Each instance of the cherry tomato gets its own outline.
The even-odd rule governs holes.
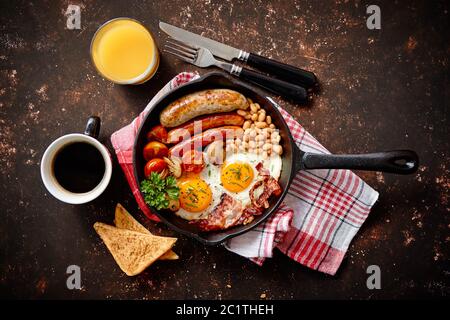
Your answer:
[[[143,155],[145,160],[147,161],[154,158],[162,158],[167,156],[168,154],[168,150],[167,146],[162,143],[156,141],[152,141],[148,143],[147,143],[143,150]]]
[[[150,141],[154,141],[154,140],[165,143],[167,141],[168,135],[167,130],[162,125],[158,125],[154,127],[147,133],[147,140]]]
[[[188,150],[183,154],[182,159],[182,164],[183,170],[187,172],[200,173],[204,167],[205,165],[202,152],[195,150]]]
[[[146,178],[148,178],[152,172],[155,172],[160,173],[165,169],[167,168],[167,164],[163,159],[159,158],[154,158],[147,162],[144,168],[144,173]]]

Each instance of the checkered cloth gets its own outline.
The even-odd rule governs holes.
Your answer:
[[[274,247],[296,261],[312,269],[334,275],[338,269],[351,241],[365,220],[378,197],[378,193],[352,172],[348,170],[304,170],[299,172],[294,179],[286,197],[279,209],[260,225],[244,234],[231,239],[224,244],[226,249],[248,258],[261,266],[265,259],[272,256]],[[163,94],[180,85],[198,77],[198,75],[191,73],[180,73],[167,84],[149,103],[143,112],[130,124],[114,133],[111,140],[121,166],[141,210],[152,220],[159,221],[157,217],[149,210],[140,194],[136,180],[133,173],[132,156],[133,145],[137,132],[149,109]],[[286,121],[297,144],[303,152],[330,153],[316,140],[289,114],[279,107],[281,113]]]

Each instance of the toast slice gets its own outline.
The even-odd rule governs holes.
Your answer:
[[[114,223],[117,228],[130,230],[146,234],[152,235],[151,232],[142,225],[135,219],[133,217],[120,203],[118,203],[115,210],[115,216]],[[171,250],[169,250],[158,259],[161,260],[176,260],[180,258],[176,253]]]
[[[139,274],[166,252],[173,246],[177,239],[168,237],[161,237],[129,230],[121,229],[99,222],[95,222],[94,228],[105,244],[119,266],[128,276],[133,276]]]

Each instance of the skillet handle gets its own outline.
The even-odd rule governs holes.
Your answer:
[[[301,169],[350,169],[372,171],[379,171],[400,174],[412,174],[418,169],[419,163],[418,155],[414,151],[408,150],[393,150],[395,151],[390,151],[366,154],[354,155],[339,155],[325,154],[303,153],[300,160]]]

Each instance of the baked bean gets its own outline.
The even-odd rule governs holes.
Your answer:
[[[283,150],[282,151],[282,146],[280,145],[273,145],[272,149],[276,154],[281,155]]]
[[[248,113],[247,111],[239,109],[238,111],[237,109],[237,114],[245,117]]]
[[[271,116],[267,116],[265,120],[268,125],[269,123],[269,126],[272,122]]]
[[[268,126],[266,122],[256,122],[255,124],[256,128],[264,128]]]
[[[271,143],[274,144],[279,144],[279,143],[281,139],[281,137],[279,136],[275,136],[277,137],[271,137]]]
[[[258,121],[260,122],[264,122],[266,117],[265,114],[261,113],[260,112],[259,116],[257,116]],[[252,119],[253,121],[253,116]]]
[[[248,121],[245,121],[243,125],[243,129],[246,130],[249,128],[250,128],[251,124],[251,121],[247,120]]]

